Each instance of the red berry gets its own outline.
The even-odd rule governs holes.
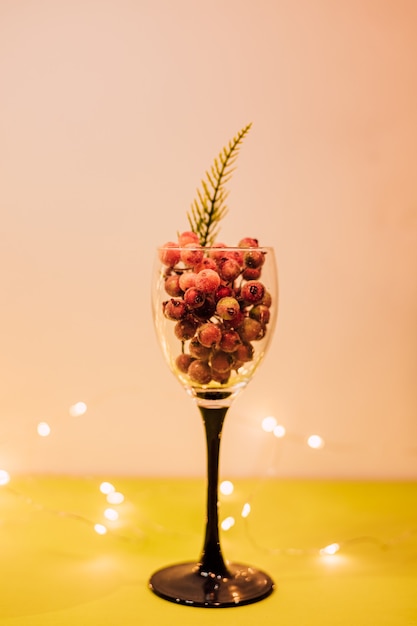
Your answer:
[[[203,248],[195,244],[190,243],[181,248],[180,252],[180,256],[183,263],[188,267],[192,268],[197,265],[202,261],[204,254]]]
[[[194,287],[191,287],[185,291],[183,298],[185,303],[189,309],[194,309],[200,307],[204,304],[205,298],[205,294],[200,290]]]
[[[251,280],[257,280],[260,278],[261,274],[261,268],[245,268],[242,273],[242,278],[248,281]]]
[[[175,363],[179,370],[184,373],[187,373],[189,367],[193,360],[194,360],[190,355],[182,353],[176,359]]]
[[[237,348],[234,354],[235,359],[242,363],[250,361],[253,359],[254,351],[253,346],[249,343],[241,343]]]
[[[258,303],[262,300],[265,292],[265,288],[261,282],[252,280],[244,284],[241,289],[241,296],[244,301],[249,304],[253,304]]]
[[[195,281],[196,275],[195,273],[191,271],[186,271],[188,272],[183,272],[179,277],[179,285],[181,289],[185,292],[188,288],[196,286],[195,285]]]
[[[249,237],[244,237],[246,238],[241,239],[238,244],[238,247],[247,248],[258,247],[259,243],[257,239]]]
[[[216,305],[214,299],[209,296],[207,296],[202,306],[201,306],[192,310],[193,315],[201,321],[204,320],[209,320],[214,314],[216,310]]]
[[[197,234],[191,231],[185,231],[179,235],[178,239],[178,243],[180,247],[186,246],[188,244],[199,244],[199,238]]]
[[[206,322],[199,327],[197,333],[197,338],[200,343],[204,346],[210,348],[219,343],[222,337],[222,332],[219,326],[211,322]]]
[[[191,318],[184,318],[186,319],[179,320],[174,327],[174,331],[177,338],[181,341],[186,341],[194,337],[196,331],[197,325],[195,321]]]
[[[211,349],[201,344],[196,337],[191,339],[189,346],[189,351],[192,356],[198,359],[206,361],[210,357]]]
[[[173,267],[179,262],[180,258],[180,251],[177,244],[173,242],[166,242],[159,250],[159,258],[163,264],[169,267]]]
[[[241,267],[239,263],[233,258],[222,260],[219,264],[219,272],[220,276],[224,281],[228,282],[232,282],[237,279],[241,272]]]
[[[249,342],[260,339],[264,336],[265,332],[263,325],[259,322],[252,318],[248,317],[243,320],[242,324],[238,330],[241,337],[244,342]]]
[[[258,321],[264,325],[268,323],[270,319],[270,308],[262,304],[260,304],[253,307],[249,313],[250,317]]]
[[[215,270],[211,269],[204,269],[196,274],[195,283],[196,288],[199,289],[205,293],[212,293],[216,291],[220,284],[220,276]]]
[[[226,320],[231,320],[238,315],[240,311],[240,307],[238,301],[233,297],[223,297],[217,302],[216,309],[217,314],[222,318]]]
[[[171,274],[166,278],[165,283],[165,289],[168,295],[172,297],[178,297],[182,294],[182,290],[179,284],[179,276],[176,274]]]
[[[171,320],[176,321],[184,318],[187,313],[187,306],[183,300],[172,299],[163,303],[163,312],[166,317]]]
[[[191,362],[187,372],[191,379],[193,381],[200,384],[207,384],[211,381],[212,377],[211,369],[208,363],[197,359]]]
[[[231,329],[229,330],[225,330],[222,334],[219,344],[220,349],[227,353],[233,353],[238,347],[242,343],[240,335],[235,330]]]
[[[212,370],[221,373],[229,373],[233,364],[234,360],[230,353],[227,353],[223,351],[217,351],[211,356],[210,363]]]
[[[204,257],[200,263],[194,267],[194,271],[197,273],[204,269],[211,269],[216,271],[217,269],[217,265],[215,261],[212,258],[208,257]]]
[[[265,260],[265,256],[263,252],[259,250],[250,250],[245,252],[243,256],[243,261],[246,267],[251,268],[258,268],[263,265]]]

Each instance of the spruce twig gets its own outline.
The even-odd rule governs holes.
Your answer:
[[[216,239],[219,231],[219,221],[224,218],[228,210],[226,203],[228,192],[225,188],[225,184],[229,181],[234,170],[234,166],[243,140],[250,130],[252,123],[248,123],[222,150],[209,170],[205,172],[206,176],[201,182],[201,189],[197,189],[197,196],[191,205],[191,209],[187,214],[190,229],[198,235],[201,246],[212,246]]]

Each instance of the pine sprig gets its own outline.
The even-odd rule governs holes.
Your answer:
[[[228,192],[225,188],[225,184],[229,181],[235,168],[234,166],[243,140],[253,124],[249,123],[222,149],[209,171],[205,171],[206,177],[201,182],[201,189],[197,189],[197,196],[191,206],[191,210],[187,214],[189,224],[192,231],[198,235],[201,246],[212,246],[216,239],[219,231],[219,223],[224,217],[228,210],[226,203]]]

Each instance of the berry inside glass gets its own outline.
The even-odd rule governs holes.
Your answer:
[[[278,307],[278,294],[274,252],[270,247],[203,247],[189,244],[184,247],[165,246],[158,250],[153,286],[153,312],[158,336],[165,357],[170,368],[188,392],[201,403],[225,401],[230,402],[249,381],[263,358],[273,333]]]

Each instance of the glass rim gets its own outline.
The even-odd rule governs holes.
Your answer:
[[[224,250],[231,251],[237,251],[241,252],[250,251],[275,250],[274,246],[270,245],[249,246],[245,247],[241,246],[216,245],[208,246],[201,246],[193,244],[187,244],[182,246],[178,245],[170,245],[164,244],[156,247],[156,250],[180,250],[184,249],[188,250],[209,251],[213,250],[220,251]]]

